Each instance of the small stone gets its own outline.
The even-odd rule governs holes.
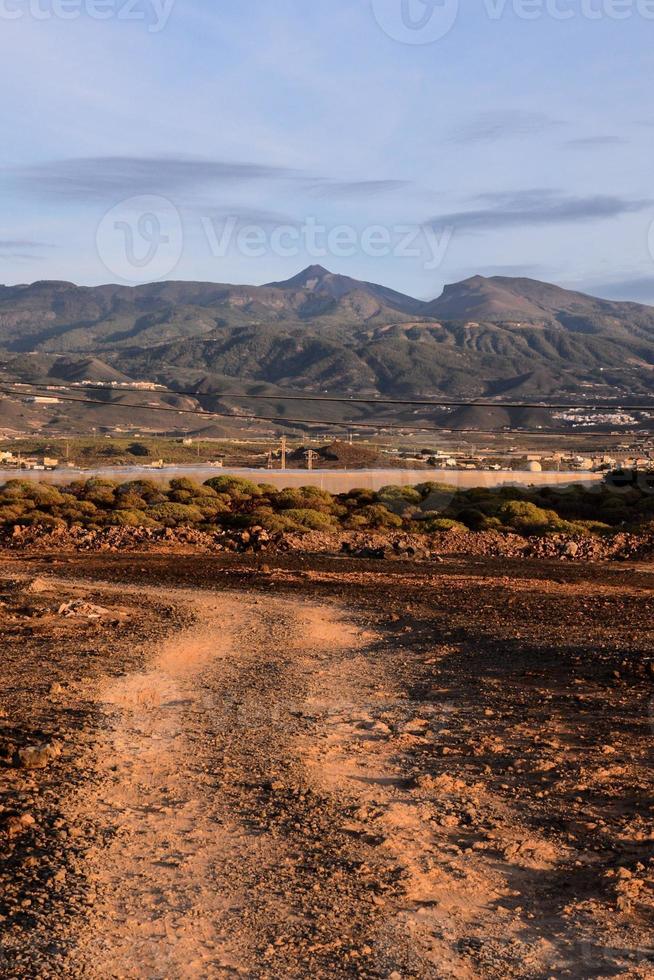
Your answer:
[[[43,769],[60,756],[62,751],[61,744],[56,741],[49,743],[44,743],[40,745],[19,749],[17,754],[19,763],[22,768],[32,770]]]
[[[3,824],[0,824],[0,829],[10,837],[17,836],[26,830],[36,825],[36,821],[31,814],[25,813],[26,814],[10,816],[6,819]]]

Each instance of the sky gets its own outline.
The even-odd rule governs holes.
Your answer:
[[[654,64],[654,0],[219,0],[0,0],[0,72],[2,76],[0,170],[0,283],[13,284],[56,278],[87,285],[178,279],[254,283],[282,280],[313,264],[425,298],[438,296],[444,285],[475,275],[527,276],[612,298],[654,303],[654,109],[651,96]]]

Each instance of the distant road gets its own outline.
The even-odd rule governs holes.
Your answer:
[[[280,487],[316,486],[333,493],[345,492],[355,488],[377,490],[386,485],[411,486],[425,482],[433,481],[462,488],[512,486],[545,486],[579,484],[589,486],[602,481],[604,474],[577,471],[537,473],[507,470],[499,471],[473,470],[460,471],[431,469],[423,470],[382,469],[362,470],[289,470],[285,471],[243,468],[217,468],[204,465],[192,466],[171,466],[160,470],[142,466],[93,468],[86,470],[63,469],[50,472],[32,471],[0,470],[0,482],[17,477],[59,483],[69,482],[81,478],[100,477],[122,481],[147,478],[158,482],[186,476],[202,481],[223,475],[232,475]]]

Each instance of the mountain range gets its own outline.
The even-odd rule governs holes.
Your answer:
[[[0,288],[0,356],[4,379],[27,381],[62,380],[146,380],[206,393],[227,388],[270,393],[271,405],[280,408],[279,395],[284,391],[394,397],[413,396],[474,398],[604,398],[649,395],[654,367],[654,307],[603,300],[532,279],[476,276],[446,287],[439,298],[424,302],[383,286],[332,273],[320,266],[311,266],[289,280],[258,286],[176,281],[130,287],[118,285],[83,287],[55,280]]]

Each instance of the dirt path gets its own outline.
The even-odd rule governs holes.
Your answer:
[[[554,651],[548,656],[478,633],[468,641],[454,632],[451,590],[421,611],[410,603],[388,617],[383,635],[377,635],[380,613],[354,612],[333,595],[311,602],[290,594],[98,585],[132,603],[154,601],[183,609],[185,626],[148,651],[147,666],[92,688],[104,714],[103,736],[92,752],[93,778],[68,798],[65,823],[72,828],[94,825],[84,871],[91,884],[89,914],[76,920],[77,941],[65,974],[85,978],[345,978],[501,980],[505,978],[649,977],[653,958],[648,938],[652,901],[648,856],[646,721],[634,719],[627,689],[617,680],[607,689],[603,667],[582,681]],[[635,798],[609,781],[626,778],[625,753],[631,751]],[[477,586],[461,579],[461,605],[474,608],[462,591]],[[87,587],[67,582],[65,588],[85,593]]]
[[[133,673],[108,684],[101,694],[110,732],[98,752],[100,791],[74,802],[69,822],[99,821],[108,844],[87,854],[96,899],[91,920],[81,936],[71,969],[96,977],[165,977],[390,975],[413,964],[413,952],[387,928],[378,891],[394,892],[392,864],[363,859],[340,802],[312,773],[309,743],[322,664],[338,653],[347,656],[373,639],[345,621],[336,607],[248,596],[156,591],[156,599],[186,604],[195,618],[194,626],[164,642],[145,673]],[[321,702],[318,714],[333,714],[341,704]]]
[[[99,750],[101,788],[97,796],[80,801],[75,820],[93,815],[101,820],[112,839],[107,848],[87,855],[98,897],[93,921],[80,944],[80,955],[88,971],[102,977],[207,976],[213,968],[230,965],[230,951],[220,928],[229,907],[229,898],[214,886],[218,867],[227,860],[233,844],[231,830],[215,820],[210,803],[211,776],[204,771],[203,755],[195,752],[194,739],[207,737],[201,681],[203,671],[232,653],[232,624],[238,614],[235,601],[214,601],[200,595],[191,604],[198,621],[194,627],[163,642],[146,673],[134,673],[109,683],[100,696],[110,722],[108,740]]]

